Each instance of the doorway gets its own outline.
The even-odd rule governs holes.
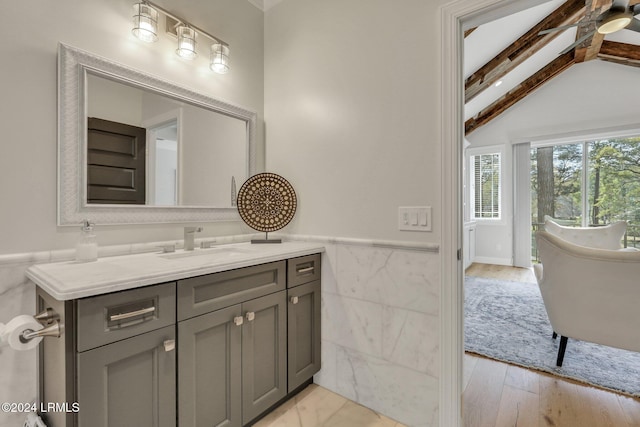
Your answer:
[[[463,27],[469,28],[544,2],[539,0],[510,1],[506,0],[461,0],[444,5],[441,9],[441,40],[440,47],[441,69],[441,121],[442,195],[441,216],[442,220],[441,263],[441,323],[440,338],[441,360],[441,378],[447,379],[440,382],[439,426],[462,426],[462,359],[464,354],[463,335],[463,294],[462,287],[464,276],[462,268],[463,180],[462,175],[463,153],[463,83],[462,79],[463,47]]]

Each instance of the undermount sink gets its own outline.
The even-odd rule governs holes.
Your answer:
[[[192,251],[184,251],[173,253],[161,254],[160,257],[166,259],[173,259],[186,258],[210,256],[218,258],[225,257],[230,257],[250,253],[251,251],[246,249],[234,247],[212,247],[214,248],[200,249],[195,249]]]

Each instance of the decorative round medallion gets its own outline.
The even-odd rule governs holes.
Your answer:
[[[243,184],[238,193],[237,202],[238,211],[243,221],[252,228],[258,231],[269,232],[281,229],[291,221],[295,213],[297,205],[297,199],[294,189],[288,181],[279,175],[271,173],[260,173],[251,177]]]

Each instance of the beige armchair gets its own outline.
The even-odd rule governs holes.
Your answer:
[[[631,252],[592,248],[576,245],[544,231],[538,231],[535,236],[542,265],[534,265],[534,271],[554,334],[554,339],[558,333],[561,338],[556,364],[561,367],[569,338],[640,352],[640,251]]]

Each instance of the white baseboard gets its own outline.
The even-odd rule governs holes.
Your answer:
[[[511,258],[504,258],[484,257],[477,256],[473,259],[472,263],[490,264],[497,265],[512,266],[513,262]]]

